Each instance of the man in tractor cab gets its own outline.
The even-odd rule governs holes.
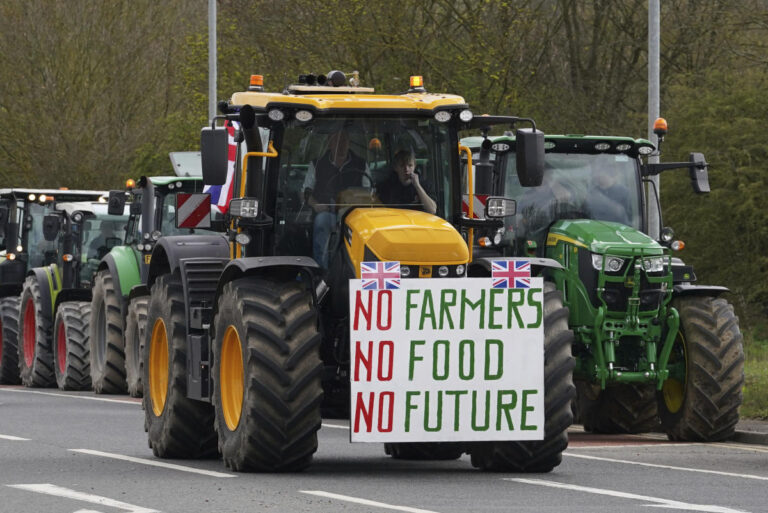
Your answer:
[[[101,259],[109,252],[111,248],[121,243],[123,240],[115,235],[115,227],[112,221],[101,221],[99,228],[99,235],[91,241],[89,245],[88,256],[89,259]]]
[[[428,191],[431,191],[431,185],[428,180],[422,180],[416,170],[416,162],[414,154],[408,150],[400,150],[395,154],[392,171],[386,180],[377,186],[377,193],[382,202],[386,205],[399,206],[420,206],[426,213],[435,214],[437,209],[436,203]]]
[[[619,182],[615,173],[612,168],[597,165],[592,176],[592,186],[587,199],[587,207],[592,218],[607,221],[617,222],[623,224],[630,224],[630,197],[628,188]]]
[[[320,158],[310,161],[303,186],[307,203],[315,212],[313,227],[313,258],[324,269],[328,269],[328,246],[331,234],[337,224],[336,203],[336,196],[342,190],[349,187],[370,187],[368,168],[365,160],[350,150],[350,137],[347,129],[342,128],[330,135],[327,140],[327,150]]]

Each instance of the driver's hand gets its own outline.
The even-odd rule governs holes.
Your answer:
[[[420,181],[418,173],[414,172],[406,174],[411,179],[412,183],[415,187],[420,185]]]

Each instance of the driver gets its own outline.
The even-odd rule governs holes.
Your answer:
[[[370,187],[370,181],[367,177],[368,169],[365,160],[350,151],[349,135],[344,128],[328,136],[326,152],[318,159],[310,162],[303,186],[305,197],[315,213],[313,225],[313,258],[324,269],[328,269],[328,242],[337,222],[334,200],[338,192],[348,187]]]
[[[107,242],[109,238],[115,238],[115,227],[113,221],[102,221],[99,228],[100,232],[98,236],[91,241],[89,245],[88,258],[93,259],[101,259],[109,252],[109,248]]]
[[[409,150],[402,150],[395,153],[393,171],[385,181],[377,186],[377,193],[384,204],[391,205],[420,205],[426,213],[436,214],[436,204],[427,191],[430,187],[426,181],[420,178],[419,174],[415,172],[415,156]]]
[[[629,189],[619,182],[615,171],[606,167],[598,167],[592,175],[592,190],[588,199],[588,204],[591,215],[595,219],[618,222],[624,224],[630,224],[630,198]]]

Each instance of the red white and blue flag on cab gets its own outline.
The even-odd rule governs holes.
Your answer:
[[[361,262],[361,268],[362,290],[400,289],[400,262]]]
[[[492,262],[492,270],[493,288],[531,288],[531,270],[530,261],[526,260],[496,260]]]
[[[233,196],[233,190],[237,156],[237,144],[234,139],[234,134],[238,127],[238,122],[227,122],[228,142],[228,153],[227,157],[228,161],[227,176],[226,182],[222,185],[205,185],[202,192],[210,194],[212,209],[217,208],[220,213],[225,214],[228,210],[229,203]]]

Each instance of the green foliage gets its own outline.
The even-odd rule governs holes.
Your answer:
[[[746,355],[744,397],[740,413],[745,418],[756,418],[768,420],[768,378],[768,335],[767,326],[763,325],[761,330],[756,329],[746,334],[745,357]]]

